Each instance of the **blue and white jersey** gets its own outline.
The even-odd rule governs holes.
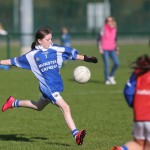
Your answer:
[[[50,49],[44,49],[44,48],[40,46],[36,46],[36,48],[30,51],[26,54],[19,57],[12,58],[11,61],[12,65],[25,69],[31,70],[34,74],[38,80],[40,85],[40,89],[43,94],[44,95],[48,97],[53,93],[56,92],[62,92],[64,88],[62,80],[60,73],[60,69],[62,65],[63,61],[67,60],[68,59],[72,60],[76,60],[76,59],[78,52],[78,51],[72,48],[66,47],[61,47],[53,44],[48,48]]]

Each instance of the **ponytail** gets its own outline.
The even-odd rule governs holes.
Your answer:
[[[35,40],[31,45],[31,49],[34,49],[36,45],[36,44]]]
[[[42,27],[38,29],[35,35],[35,39],[33,43],[31,45],[31,49],[34,49],[36,45],[40,44],[38,43],[38,39],[43,39],[46,35],[51,34],[52,34],[52,31],[50,27]]]

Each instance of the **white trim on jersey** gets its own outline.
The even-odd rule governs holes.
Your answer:
[[[26,69],[30,69],[34,74],[39,81],[40,87],[40,89],[45,98],[49,97],[49,99],[55,99],[52,97],[52,93],[57,92],[62,92],[64,88],[62,78],[59,71],[62,65],[63,61],[70,59],[75,60],[78,53],[78,51],[72,48],[56,46],[55,45],[51,45],[49,49],[47,51],[43,48],[40,46],[36,46],[37,49],[34,49],[30,51],[26,54],[15,58],[12,58],[11,61],[12,65],[22,68]],[[46,54],[46,59],[45,57]]]
[[[17,60],[17,56],[16,58],[15,56],[14,61],[16,65],[16,66],[21,68],[21,66]]]
[[[41,83],[45,85],[46,85],[46,86],[50,93],[52,93],[49,87],[46,83],[45,80],[42,75],[39,69],[36,64],[34,57],[34,56],[38,51],[39,50],[35,50],[33,51],[29,52],[31,53],[26,54],[26,57],[31,67],[32,72],[34,73],[36,77],[40,80],[40,85]]]

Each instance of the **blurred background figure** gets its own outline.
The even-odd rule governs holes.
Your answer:
[[[61,39],[61,44],[62,46],[71,47],[71,43],[70,34],[68,33],[68,29],[66,27],[62,27],[61,30],[61,36],[60,41]]]
[[[117,24],[115,20],[112,16],[110,16],[106,18],[105,23],[100,32],[97,39],[99,51],[102,56],[104,65],[104,69],[105,83],[107,85],[111,85],[109,84],[115,85],[116,83],[114,76],[116,72],[119,65],[119,61],[117,53],[118,54],[119,52],[117,46]],[[110,63],[109,59],[111,59],[113,63],[113,65],[109,73],[109,69]]]
[[[120,146],[115,146],[110,150],[150,150],[150,100],[150,57],[147,55],[143,55],[139,57],[131,64],[131,69],[132,67],[133,71],[131,75],[124,88],[124,96],[127,103],[133,110],[134,121],[133,128],[133,138],[134,140],[129,142],[124,145]]]
[[[2,24],[0,22],[0,35],[7,35],[7,31],[4,29]]]
[[[4,28],[2,24],[0,22],[0,35],[3,36],[7,35],[8,33]],[[0,65],[0,69],[9,70],[11,68],[9,66],[5,65]]]

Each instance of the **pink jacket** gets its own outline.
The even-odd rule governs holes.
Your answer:
[[[115,28],[110,27],[109,25],[105,24],[103,28],[103,30],[101,36],[101,40],[100,45],[102,50],[115,50],[116,49],[116,45],[117,33],[117,29]]]

